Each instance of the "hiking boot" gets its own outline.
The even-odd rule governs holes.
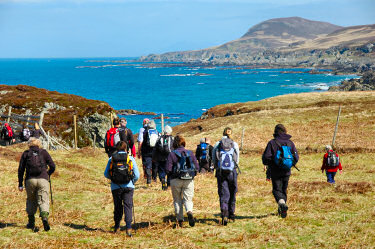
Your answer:
[[[35,219],[34,215],[28,215],[28,224],[25,226],[29,229],[30,229],[34,230],[35,226]]]
[[[177,222],[174,226],[173,228],[182,228],[183,226],[183,220],[179,220],[181,221],[177,221]]]
[[[128,237],[132,237],[133,236],[131,232],[133,230],[131,229],[126,229],[126,234]]]
[[[192,227],[196,226],[195,225],[195,220],[193,216],[193,214],[190,210],[187,214],[188,216],[189,225]]]
[[[40,217],[41,215],[43,226],[45,231],[49,231],[50,230],[50,226],[48,222],[48,217],[49,213],[44,211],[42,213],[41,211]]]
[[[162,190],[164,190],[164,191],[168,189],[167,185],[164,178],[163,180],[162,178]]]
[[[288,207],[285,203],[283,203],[279,205],[278,212],[281,217],[281,218],[285,218],[287,217],[287,213]]]
[[[228,221],[228,217],[224,216],[222,219],[222,224],[223,226],[227,226]]]
[[[235,220],[235,215],[234,214],[230,214],[228,218],[234,222]]]

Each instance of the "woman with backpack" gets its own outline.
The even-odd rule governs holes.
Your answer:
[[[287,189],[289,180],[291,173],[291,167],[295,165],[299,160],[299,156],[294,143],[290,140],[291,136],[287,134],[287,131],[284,125],[279,124],[274,127],[274,139],[270,140],[267,145],[265,150],[262,156],[262,160],[264,165],[264,170],[268,170],[268,175],[270,175],[272,182],[272,192],[276,201],[278,205],[278,213],[282,218],[286,218],[287,214],[288,207],[286,203],[287,201]],[[291,162],[290,167],[286,167],[284,163],[284,159],[288,159],[285,162]]]
[[[176,218],[178,223],[176,225],[177,228],[177,225],[182,228],[184,219],[183,212],[183,204],[184,204],[188,217],[189,224],[192,228],[195,224],[195,220],[193,214],[193,207],[194,185],[194,178],[196,174],[199,170],[199,166],[195,156],[193,152],[185,149],[186,144],[185,139],[180,135],[178,135],[174,138],[173,145],[174,150],[169,154],[167,161],[166,168],[166,172],[170,178],[170,183],[173,199]]]
[[[239,160],[239,148],[237,143],[232,140],[232,130],[230,127],[226,127],[223,132],[223,136],[221,140],[216,143],[213,150],[212,157],[214,166],[216,169],[216,174],[218,189],[218,193],[220,201],[220,205],[222,221],[222,225],[226,226],[228,222],[228,218],[234,221],[235,217],[235,211],[236,195],[238,187],[237,184],[237,171]]]
[[[341,175],[342,171],[342,167],[338,154],[333,151],[331,146],[329,145],[325,145],[326,153],[323,158],[323,161],[321,169],[322,173],[324,173],[324,169],[326,171],[327,181],[328,183],[335,184],[335,180],[334,178],[337,172],[338,169]]]
[[[111,157],[109,158],[104,174],[105,177],[111,180],[111,190],[113,198],[114,204],[114,230],[115,234],[119,229],[121,220],[124,213],[125,214],[126,232],[127,236],[132,237],[131,229],[133,202],[134,187],[135,182],[139,179],[139,171],[135,159],[131,156],[126,153],[127,149],[127,145],[125,141],[121,141],[116,144],[117,152],[113,153]]]

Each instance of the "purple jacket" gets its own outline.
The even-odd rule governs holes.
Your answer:
[[[178,163],[178,159],[175,153],[171,152],[168,157],[167,159],[166,168],[166,172],[169,176],[170,174],[171,179],[174,179],[178,177],[172,174],[173,170],[173,166]],[[189,150],[192,161],[195,166],[196,170],[197,173],[199,170],[199,165],[195,156],[193,152]],[[184,147],[180,147],[176,149],[176,150],[181,153],[184,152],[189,152]]]
[[[275,139],[273,139],[269,141],[265,150],[262,156],[262,158],[263,164],[269,166],[270,174],[271,174],[271,178],[277,178],[291,175],[291,171],[289,170],[287,171],[282,169],[274,163],[274,158],[279,147],[276,143],[275,138],[281,145],[286,144],[291,147],[291,151],[294,156],[296,164],[298,162],[299,158],[299,156],[295,146],[293,142],[290,140],[291,136],[287,134],[278,134],[276,135],[274,134]]]

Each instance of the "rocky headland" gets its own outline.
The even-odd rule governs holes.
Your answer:
[[[343,27],[328,23],[309,20],[298,17],[292,17],[288,18],[283,18],[271,19],[251,27],[245,35],[238,39],[215,47],[192,51],[186,51],[170,52],[162,54],[153,54],[146,56],[140,58],[140,61],[151,62],[182,62],[190,64],[217,65],[243,65],[280,68],[285,67],[302,67],[325,68],[333,69],[337,72],[361,72],[369,70],[375,70],[375,25],[367,25],[347,27]]]
[[[78,147],[92,146],[94,135],[96,136],[96,146],[102,147],[104,143],[103,139],[106,131],[110,126],[110,117],[112,112],[115,115],[112,107],[107,103],[103,101],[87,99],[73,94],[64,94],[56,92],[25,85],[7,86],[9,85],[0,85],[0,113],[7,116],[10,105],[12,114],[22,115],[30,115],[39,116],[43,111],[44,117],[42,127],[45,132],[49,132],[52,137],[65,147],[73,147],[74,143],[74,120],[73,116],[77,115],[77,137]],[[11,122],[22,125],[27,122],[19,122],[11,120]],[[16,129],[20,130],[19,125]]]
[[[370,91],[375,90],[375,72],[373,71],[368,71],[363,74],[361,78],[355,79],[346,80],[342,81],[340,85],[330,87],[328,91]]]

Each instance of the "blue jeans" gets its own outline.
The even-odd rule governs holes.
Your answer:
[[[335,183],[334,176],[335,178],[336,172],[326,172],[327,178],[327,182],[330,183]]]

